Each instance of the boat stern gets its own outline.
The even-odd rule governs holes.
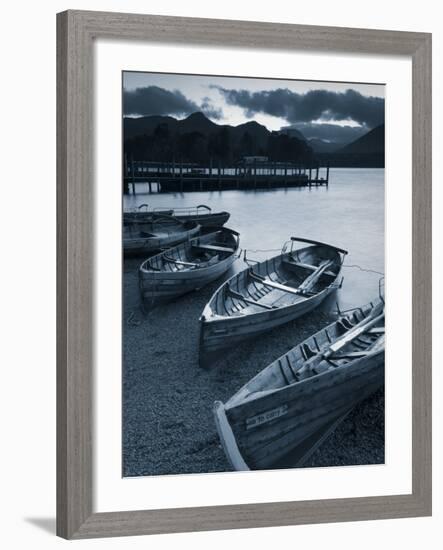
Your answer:
[[[222,447],[229,462],[234,470],[239,471],[249,471],[250,469],[246,463],[238,447],[236,439],[228,420],[224,404],[219,401],[215,401],[213,408],[215,423]]]
[[[205,369],[209,369],[210,367],[216,359],[216,353],[210,350],[208,343],[210,328],[209,329],[210,322],[206,321],[205,312],[208,307],[207,305],[205,309],[199,320],[199,367]]]
[[[214,320],[205,316],[206,307],[199,320],[200,329],[199,340],[199,366],[202,368],[207,369],[224,357],[223,353],[227,347],[226,339],[227,329],[223,320]]]

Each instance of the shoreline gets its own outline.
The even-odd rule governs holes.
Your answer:
[[[138,268],[142,259],[125,258],[124,262],[123,347],[123,476],[164,475],[232,471],[221,447],[213,420],[212,407],[215,400],[224,402],[245,383],[277,357],[329,323],[332,318],[330,314],[317,310],[297,320],[275,329],[255,340],[246,342],[239,349],[231,351],[220,363],[207,371],[198,367],[198,319],[206,303],[224,279],[153,310],[146,315],[141,312],[138,285]],[[316,467],[384,463],[384,388],[357,406],[328,439],[316,450],[303,467]]]

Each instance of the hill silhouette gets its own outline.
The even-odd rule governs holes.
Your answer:
[[[310,163],[312,159],[312,150],[304,140],[270,131],[264,126],[253,120],[236,126],[218,124],[211,121],[202,112],[195,112],[184,119],[179,120],[169,116],[148,116],[137,118],[124,117],[124,139],[125,153],[138,160],[170,161],[174,158],[190,162],[207,162],[210,158],[224,163],[240,161],[243,156],[268,156],[271,160]]]
[[[368,167],[380,168],[384,168],[385,164],[385,126],[383,124],[374,128],[359,138],[352,142],[333,151],[322,151],[317,148],[315,152],[315,157],[322,163],[329,162],[332,167],[355,167],[364,168]],[[315,150],[314,144],[311,144]]]
[[[338,150],[337,153],[342,154],[384,154],[385,148],[385,125],[383,124],[372,129],[366,134],[354,141]]]
[[[201,112],[196,112],[181,120],[168,116],[148,116],[136,118],[124,117],[124,154],[137,160],[165,161],[180,160],[186,162],[207,163],[211,160],[225,164],[239,162],[245,156],[267,156],[272,161],[291,161],[308,165],[317,162],[324,164],[329,162],[331,166],[352,167],[384,167],[384,124],[378,126],[359,138],[345,146],[319,139],[306,139],[301,132],[296,133],[287,129],[278,132],[270,131],[263,125],[255,121],[249,121],[236,126],[214,123]]]

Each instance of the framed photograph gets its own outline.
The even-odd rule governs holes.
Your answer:
[[[431,514],[431,44],[430,34],[67,10],[57,16],[58,209],[57,533],[67,539],[422,516]]]

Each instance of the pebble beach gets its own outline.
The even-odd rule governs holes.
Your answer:
[[[123,476],[162,475],[232,471],[220,445],[213,418],[212,409],[215,400],[225,401],[251,378],[275,359],[306,338],[335,319],[330,312],[316,311],[230,351],[219,363],[209,370],[198,368],[199,317],[205,305],[222,280],[144,314],[141,310],[138,287],[138,273],[139,259],[124,259],[123,366]],[[309,459],[304,467],[343,466],[384,463],[384,388],[358,405]],[[290,461],[280,467],[291,467]]]

